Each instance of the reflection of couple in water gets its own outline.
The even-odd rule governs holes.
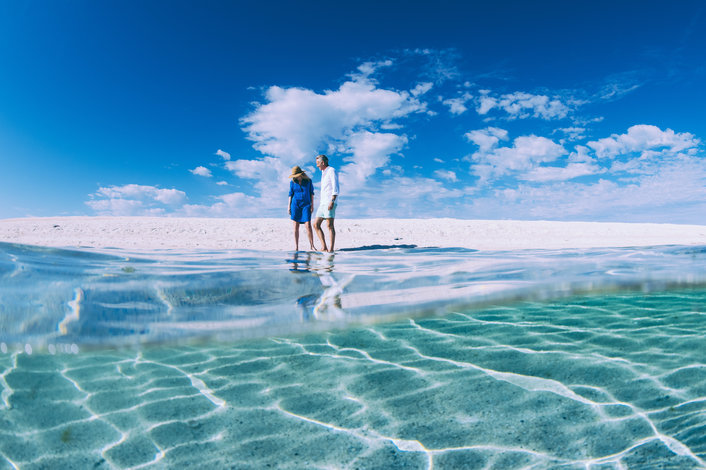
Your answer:
[[[342,309],[341,294],[348,281],[338,282],[332,274],[334,270],[334,255],[308,252],[295,252],[292,259],[287,260],[292,266],[289,271],[300,274],[314,274],[322,285],[297,299],[297,305],[302,315],[302,319],[307,321],[317,319],[333,320],[342,318],[344,314]]]
[[[316,159],[316,165],[322,172],[320,191],[320,202],[315,214],[314,228],[321,243],[323,251],[334,252],[336,232],[334,226],[335,213],[339,191],[338,177],[334,168],[328,165],[328,157],[320,154]],[[314,189],[312,181],[298,165],[292,169],[289,195],[288,212],[294,223],[294,230],[295,250],[299,251],[299,228],[302,223],[306,225],[311,251],[316,251],[313,238],[311,221],[314,205]],[[326,240],[321,225],[326,218],[330,239],[330,244],[327,248]]]

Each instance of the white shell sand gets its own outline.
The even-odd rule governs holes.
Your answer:
[[[364,247],[374,245],[388,246],[413,245],[420,247],[463,247],[483,250],[540,249],[670,245],[706,245],[706,226],[689,225],[580,222],[435,219],[341,219],[335,221],[337,234],[336,249]],[[48,218],[25,218],[0,220],[0,241],[44,246],[69,247],[117,248],[139,250],[164,249],[227,249],[294,250],[292,221],[285,219],[239,219],[144,217],[52,217]],[[300,249],[308,249],[306,230],[303,225],[300,229]],[[323,227],[328,241],[328,232],[324,221]],[[321,247],[314,234],[316,246]]]

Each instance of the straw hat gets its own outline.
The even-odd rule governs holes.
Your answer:
[[[293,178],[302,177],[307,178],[307,176],[305,172],[298,166],[294,166],[289,177],[289,178]]]

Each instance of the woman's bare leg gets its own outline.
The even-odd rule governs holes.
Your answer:
[[[299,252],[299,222],[293,220],[294,226],[293,225],[294,230],[295,250]]]
[[[307,221],[306,223],[307,233],[310,244],[310,250],[315,251],[316,249],[314,245],[313,235],[312,224],[311,226],[311,221]]]

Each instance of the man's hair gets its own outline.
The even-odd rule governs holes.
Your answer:
[[[328,164],[328,157],[325,155],[323,154],[321,154],[317,156],[317,159],[321,159],[327,166]]]

